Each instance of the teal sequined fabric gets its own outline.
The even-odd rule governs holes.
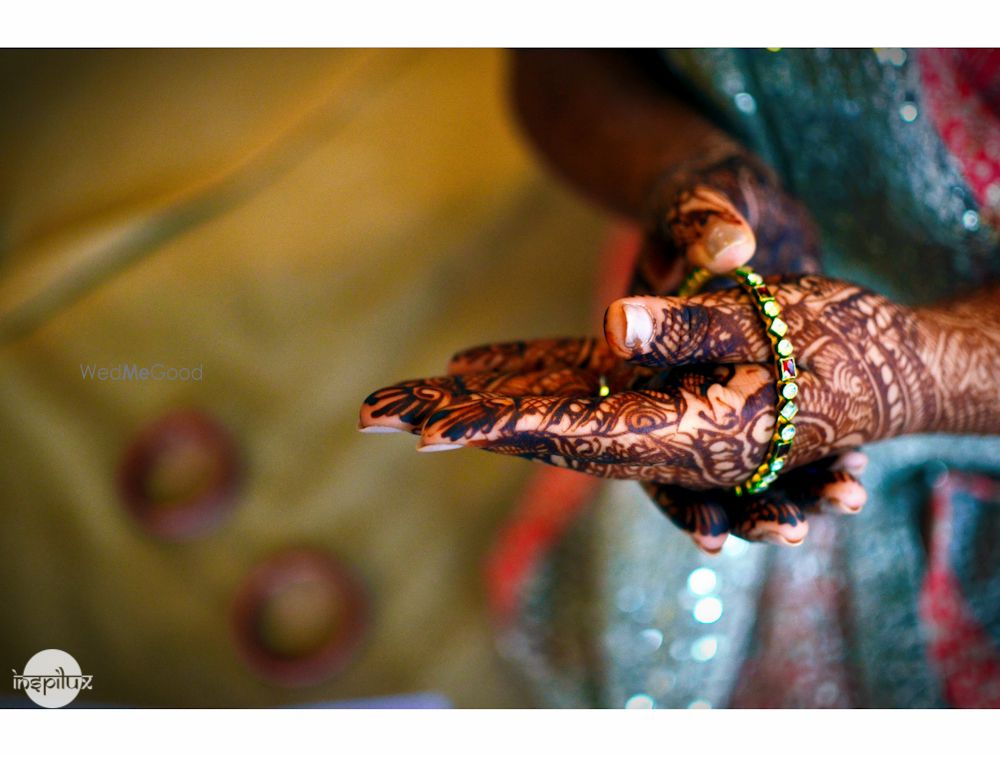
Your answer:
[[[625,707],[933,707],[946,705],[941,679],[928,658],[928,633],[920,618],[919,597],[928,559],[921,527],[930,485],[943,471],[970,468],[996,477],[1000,472],[1000,442],[997,438],[921,436],[896,439],[866,448],[872,460],[863,479],[870,501],[862,514],[852,518],[816,517],[804,546],[792,549],[746,543],[731,537],[719,558],[704,557],[659,513],[634,483],[610,482],[524,586],[518,620],[501,638],[502,647],[534,684],[541,704],[556,706]],[[663,52],[664,65],[691,87],[705,107],[778,171],[788,190],[806,203],[821,229],[825,273],[870,287],[904,303],[921,303],[950,295],[1000,275],[998,240],[926,112],[915,54],[900,50],[687,50]],[[994,640],[1000,639],[1000,613],[982,608],[1000,608],[1000,557],[981,540],[1000,531],[997,505],[984,503],[958,510],[951,527],[959,543],[973,546],[952,556],[958,575],[979,577],[965,582],[968,599]]]
[[[927,302],[1000,275],[997,232],[982,221],[980,211],[959,168],[938,135],[921,96],[921,81],[915,54],[904,51],[842,50],[726,50],[669,51],[663,59],[745,143],[777,170],[788,190],[806,204],[821,229],[824,270],[831,276],[852,280],[907,304]]]

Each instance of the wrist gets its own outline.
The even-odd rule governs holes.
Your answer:
[[[924,393],[928,397],[924,405],[935,408],[921,423],[920,431],[962,434],[1000,434],[1000,299],[1000,287],[993,287],[967,299],[914,310],[921,338]]]

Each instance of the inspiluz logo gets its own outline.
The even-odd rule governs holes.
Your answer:
[[[92,675],[84,675],[77,661],[67,652],[56,649],[46,649],[37,653],[28,660],[21,675],[13,669],[13,687],[15,691],[24,691],[35,704],[47,708],[59,708],[70,704],[78,695],[80,691],[92,689]]]

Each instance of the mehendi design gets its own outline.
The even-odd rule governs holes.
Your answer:
[[[808,526],[804,512],[798,505],[790,501],[778,499],[776,494],[769,491],[730,508],[731,517],[730,528],[732,534],[753,541],[769,541],[792,546],[802,543],[808,531]]]
[[[452,357],[447,372],[452,375],[481,372],[501,371],[505,372],[538,371],[557,366],[607,373],[612,371],[620,361],[612,352],[604,341],[593,338],[542,339],[530,341],[521,341],[484,345],[465,350]]]
[[[750,497],[737,498],[724,489],[698,492],[671,485],[643,482],[643,487],[652,500],[676,526],[689,533],[697,546],[708,553],[718,553],[728,532],[753,541],[761,540],[790,545],[801,543],[808,531],[807,515],[819,512],[857,513],[863,504],[864,489],[853,475],[833,468],[837,463],[836,457],[801,467],[784,477],[767,493]],[[831,490],[843,494],[851,494],[853,499],[862,503],[852,508],[830,508],[827,498]]]
[[[423,445],[458,443],[499,452],[548,460],[553,457],[589,464],[614,466],[601,472],[615,478],[642,478],[697,487],[728,485],[759,459],[775,419],[762,417],[765,408],[774,406],[774,388],[766,367],[752,365],[678,370],[675,380],[659,389],[624,390],[605,398],[594,396],[508,396],[484,393],[469,394],[429,416],[421,434]],[[747,425],[768,427],[747,429]]]
[[[363,403],[360,423],[364,426],[381,425],[385,420],[401,430],[419,432],[427,420],[437,409],[472,393],[484,392],[510,396],[533,395],[594,395],[599,383],[599,374],[591,371],[560,367],[556,365],[553,370],[544,370],[522,373],[517,372],[493,373],[486,372],[406,381],[373,392]]]
[[[590,340],[557,340],[480,349],[456,358],[456,364],[474,368],[500,366],[514,370],[502,373],[479,372],[401,384],[375,393],[366,401],[362,422],[392,416],[413,428],[420,424],[423,444],[460,444],[545,460],[572,461],[577,470],[605,464],[602,475],[662,482],[697,489],[734,485],[758,465],[775,422],[776,399],[766,343],[754,310],[740,290],[730,289],[683,300],[668,298],[654,299],[656,330],[649,344],[630,354],[657,371],[613,359]],[[858,287],[815,275],[769,282],[800,345],[797,435],[789,467],[813,461],[870,441],[929,428],[942,413],[942,401],[924,358],[933,349],[926,326],[908,309]],[[616,390],[608,397],[596,397],[597,367],[613,375]],[[548,369],[517,373],[549,362]]]
[[[956,433],[1000,434],[1000,301],[1000,285],[993,285],[966,299],[919,310],[920,319],[926,326],[923,332],[923,356],[935,380],[933,388],[935,399],[925,410],[934,415],[928,426]]]
[[[743,151],[733,152],[732,146],[727,145],[690,163],[672,167],[655,186],[646,213],[649,223],[647,241],[639,257],[630,291],[636,294],[666,295],[672,293],[680,281],[685,249],[699,239],[710,220],[716,219],[736,225],[740,219],[732,214],[734,209],[751,227],[756,238],[756,250],[753,260],[754,269],[765,275],[811,273],[819,271],[818,235],[805,207],[784,191],[773,171],[756,157]]]
[[[775,423],[776,397],[767,344],[753,307],[738,288],[686,298],[631,298],[650,307],[654,329],[648,343],[626,349],[609,334],[610,348],[592,339],[543,340],[482,347],[457,355],[449,376],[406,382],[374,392],[362,406],[361,425],[387,425],[420,434],[422,447],[470,446],[539,461],[602,477],[641,480],[666,514],[703,544],[718,544],[721,531],[794,545],[804,537],[809,512],[837,502],[822,492],[841,486],[860,488],[850,474],[824,469],[818,461],[874,440],[920,431],[996,432],[1000,407],[994,376],[1000,374],[1000,299],[988,296],[976,305],[976,318],[990,328],[974,328],[968,312],[948,307],[915,311],[848,283],[811,275],[767,281],[799,346],[798,432],[787,469],[771,494],[734,503],[721,498],[718,489],[742,481],[759,463]],[[597,396],[602,375],[613,389],[609,397]],[[857,512],[859,502],[837,505],[836,512]],[[981,365],[967,357],[981,354]]]

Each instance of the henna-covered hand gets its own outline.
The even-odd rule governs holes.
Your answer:
[[[546,397],[597,398],[603,376],[609,387],[652,386],[664,380],[665,374],[622,361],[604,342],[591,339],[561,339],[486,345],[457,354],[450,363],[448,376],[404,382],[375,391],[363,402],[359,428],[370,433],[405,431],[422,436],[430,420],[451,407],[479,410],[483,393],[511,398]],[[865,500],[864,490],[854,477],[864,467],[865,455],[855,452],[838,459],[831,469],[811,465],[782,478],[771,490],[767,499],[734,501],[723,491],[689,492],[673,485],[647,482],[647,491],[664,512],[706,552],[718,552],[729,531],[748,539],[797,544],[806,533],[805,513],[819,509],[848,515],[859,511]],[[604,477],[635,478],[634,467],[621,463],[600,464],[591,460],[527,451],[526,457]],[[429,451],[456,448],[463,444],[437,439],[429,442],[422,439],[420,450]],[[689,382],[712,374],[709,368],[677,370],[677,379],[690,370]],[[504,452],[497,445],[486,448]]]
[[[762,541],[793,546],[801,544],[808,532],[807,516],[817,513],[851,515],[859,513],[867,500],[867,493],[858,479],[867,465],[867,456],[859,451],[852,451],[792,470],[763,493],[746,497],[735,497],[729,490],[719,489],[697,492],[666,484],[643,482],[642,486],[650,497],[674,524],[689,534],[696,546],[709,555],[720,551],[730,533],[751,541]]]
[[[735,140],[703,118],[679,92],[666,92],[661,82],[651,82],[640,67],[630,65],[632,56],[609,51],[569,51],[519,51],[514,54],[513,77],[514,101],[526,133],[555,172],[568,179],[574,189],[633,220],[645,231],[645,241],[636,265],[630,293],[663,296],[674,293],[688,267],[703,265],[718,273],[752,261],[759,272],[791,274],[819,271],[816,237],[811,221],[801,205],[783,191],[774,174]],[[691,499],[665,490],[653,498],[675,502]]]
[[[687,271],[698,265],[721,274],[745,263],[753,256],[754,268],[763,273],[802,273],[819,271],[817,235],[806,209],[783,190],[775,175],[759,159],[727,141],[701,153],[697,159],[671,167],[656,183],[652,197],[648,201],[647,234],[636,264],[630,289],[632,294],[671,295]],[[652,499],[680,526],[689,532],[698,547],[710,553],[720,549],[730,529],[741,536],[791,544],[800,542],[807,529],[803,514],[822,502],[827,512],[858,513],[866,498],[865,489],[852,477],[847,481],[839,458],[832,458],[823,464],[810,466],[809,483],[801,486],[792,485],[735,501],[722,489],[695,494],[669,485],[650,483],[645,486]],[[847,459],[867,459],[859,451]]]
[[[782,477],[787,488],[774,491],[802,504],[764,500],[736,518],[731,503],[720,502],[714,493],[701,500],[699,512],[679,513],[678,506],[692,499],[676,489],[699,490],[729,487],[744,480],[760,462],[775,423],[776,398],[768,345],[754,308],[741,290],[735,288],[688,298],[627,298],[611,304],[606,322],[607,345],[595,340],[552,340],[491,346],[462,353],[453,360],[448,376],[405,383],[379,390],[366,399],[361,412],[361,427],[412,431],[421,435],[420,449],[430,450],[467,446],[528,458],[605,477],[631,479],[672,487],[651,492],[675,521],[710,520],[726,512],[726,531],[792,543],[801,540],[798,512],[818,497],[849,513],[864,503],[852,486],[840,497],[818,496],[816,484],[851,484],[849,465],[832,480],[792,474]],[[820,462],[867,442],[916,431],[976,431],[996,422],[997,389],[995,379],[960,412],[945,377],[955,370],[952,340],[967,345],[975,333],[948,321],[950,308],[917,312],[853,285],[814,275],[770,283],[797,346],[800,371],[797,428],[789,469]],[[707,529],[700,545],[711,550],[718,526]],[[982,347],[986,355],[1000,354],[1000,336]],[[612,392],[598,397],[602,375]]]
[[[753,260],[754,268],[763,274],[799,274],[819,271],[817,236],[812,220],[803,206],[784,191],[773,172],[756,157],[726,143],[694,160],[672,167],[659,178],[647,203],[645,240],[636,265],[630,293],[665,296],[674,293],[685,273],[693,267],[704,267],[716,273],[725,273]]]
[[[667,483],[692,489],[733,486],[745,480],[760,463],[775,424],[776,393],[768,343],[752,303],[736,288],[689,298],[625,298],[610,305],[606,322],[607,347],[592,340],[562,340],[508,345],[465,352],[452,361],[450,376],[401,384],[373,394],[363,406],[361,424],[421,429],[421,449],[466,446],[531,458],[608,477]],[[921,357],[915,352],[916,324],[908,310],[849,284],[810,275],[773,286],[799,350],[798,431],[788,467],[819,460],[862,443],[917,429],[921,419],[934,412],[924,387]],[[600,376],[605,375],[611,395],[598,397]]]
[[[783,309],[790,337],[798,348],[799,389],[795,439],[789,467],[811,462],[871,441],[929,429],[941,415],[942,399],[933,376],[928,327],[915,311],[848,283],[811,275],[771,282],[770,286]],[[701,405],[676,406],[671,444],[678,444],[678,434],[692,454],[686,466],[673,459],[670,482],[693,488],[729,486],[745,479],[761,460],[774,427],[776,397],[773,376],[766,366],[772,352],[753,305],[741,290],[733,288],[686,299],[635,297],[615,301],[608,309],[605,326],[607,340],[618,355],[640,365],[660,367],[713,364],[717,382],[706,389]]]

